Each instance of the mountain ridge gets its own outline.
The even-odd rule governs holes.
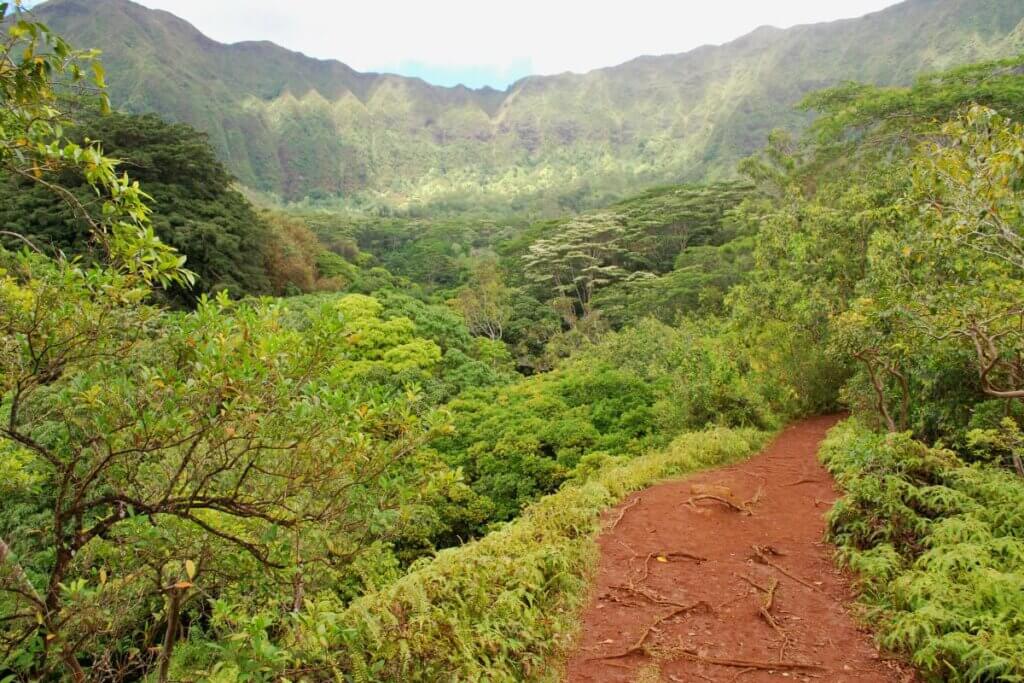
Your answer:
[[[1024,18],[1024,0],[909,0],[863,17],[787,28],[763,27],[729,42],[670,55],[648,55],[588,72],[526,76],[503,90],[433,85],[419,78],[355,70],[338,60],[319,60],[263,40],[220,44],[172,13],[148,9],[129,0],[51,0],[33,10],[76,44],[103,49],[114,104],[130,111],[152,111],[206,131],[221,157],[245,185],[290,201],[309,197],[392,206],[470,203],[483,196],[518,203],[542,196],[558,210],[599,202],[651,184],[728,176],[739,158],[758,148],[771,127],[800,128],[808,118],[791,108],[807,92],[849,79],[885,84],[908,83],[919,72],[1012,53],[1024,45],[1019,29]]]

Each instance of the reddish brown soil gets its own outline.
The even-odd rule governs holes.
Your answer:
[[[657,663],[662,681],[712,681],[752,683],[760,681],[896,682],[913,681],[913,674],[881,655],[849,611],[853,599],[849,578],[831,562],[832,549],[823,542],[825,512],[837,496],[831,478],[817,460],[818,445],[839,417],[819,417],[802,422],[785,430],[765,451],[747,462],[657,486],[633,495],[607,515],[606,530],[600,538],[601,558],[592,599],[583,616],[584,626],[580,646],[568,664],[568,681],[575,683],[633,681],[643,666]],[[748,515],[712,498],[687,502],[699,493],[718,495],[753,513]],[[774,597],[767,618],[760,613],[775,582]],[[756,545],[770,565],[756,557]]]

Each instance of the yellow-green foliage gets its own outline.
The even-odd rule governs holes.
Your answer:
[[[765,432],[720,429],[680,436],[667,449],[600,471],[587,484],[571,485],[529,507],[518,520],[476,542],[441,552],[383,591],[359,598],[346,609],[335,611],[328,604],[310,605],[289,638],[291,678],[388,681],[493,681],[556,680],[559,672],[550,663],[574,641],[576,614],[584,600],[597,553],[595,541],[600,512],[626,495],[662,479],[740,459],[757,449],[765,440]],[[236,670],[236,662],[223,663],[221,674]]]
[[[952,681],[1024,681],[1024,509],[1024,481],[1007,470],[986,465],[967,466],[950,451],[925,446],[904,434],[880,435],[853,420],[835,429],[823,447],[823,458],[846,493],[829,514],[830,536],[838,545],[841,560],[860,574],[864,600],[884,646],[907,653],[928,679]]]

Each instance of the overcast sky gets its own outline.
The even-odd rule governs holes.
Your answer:
[[[765,24],[781,27],[859,16],[897,3],[892,0],[610,0],[358,0],[140,0],[146,6],[165,9],[183,17],[212,38],[224,42],[265,39],[318,58],[336,58],[361,71],[388,71],[421,77],[436,84],[504,87],[521,76],[585,70],[621,63],[639,55],[683,52],[703,44],[727,42]]]

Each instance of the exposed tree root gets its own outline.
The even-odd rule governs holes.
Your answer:
[[[812,478],[802,478],[791,482],[783,484],[781,486],[788,487],[795,486],[808,483],[821,483],[821,480]]]
[[[729,683],[734,683],[739,680],[739,678],[748,673],[757,671],[757,669],[752,667],[747,667],[749,668],[742,669],[736,672],[736,674],[731,678]]]
[[[620,653],[591,658],[593,660],[600,660],[619,659],[636,654],[646,654],[647,651],[645,643],[650,636],[662,623],[680,615],[687,613],[702,606],[708,609],[712,609],[710,605],[704,601],[699,601],[692,604],[677,607],[670,612],[659,618],[653,623],[647,627],[636,642],[626,650]]]
[[[601,600],[611,602],[631,608],[641,607],[642,603],[634,601],[623,599],[611,592],[607,592],[598,597]],[[631,590],[625,587],[612,586],[613,589],[618,589]]]
[[[772,613],[776,594],[779,584],[778,579],[772,579],[770,586],[766,587],[759,584],[749,577],[741,575],[735,575],[766,595],[759,608],[759,615],[776,633],[780,639],[779,661],[784,660],[786,649],[790,643],[790,638],[788,634]]]
[[[673,551],[671,552],[667,552],[660,555],[665,557],[670,560],[678,558],[687,559],[700,563],[708,561],[708,558],[684,551]]]
[[[650,575],[650,569],[651,561],[656,558],[663,558],[663,561],[670,561],[674,559],[685,559],[694,561],[699,563],[708,561],[708,558],[684,551],[662,551],[660,552],[649,552],[645,558],[641,575],[637,580],[631,580],[631,585],[635,587],[644,583]]]
[[[641,597],[642,598],[653,604],[677,607],[686,607],[688,606],[665,598],[652,592],[632,586],[620,585],[609,586],[610,588]]]
[[[741,506],[748,511],[748,514],[753,515],[753,507],[759,503],[764,494],[764,487],[759,487],[752,498],[747,501]]]

